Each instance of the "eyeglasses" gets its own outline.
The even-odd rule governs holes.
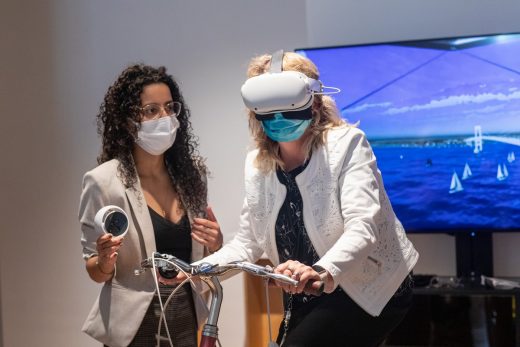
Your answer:
[[[274,119],[276,114],[279,113],[286,119],[290,119],[305,120],[312,119],[312,107],[310,107],[305,109],[297,111],[287,111],[279,112],[264,114],[256,114],[255,112],[255,118],[260,121],[269,120]]]
[[[143,120],[155,120],[161,118],[163,112],[168,116],[175,116],[177,117],[180,113],[182,106],[181,102],[175,101],[170,101],[162,106],[158,104],[154,103],[152,104],[148,104],[142,107],[139,107]]]

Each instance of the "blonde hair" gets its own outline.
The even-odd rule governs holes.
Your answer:
[[[310,135],[306,137],[303,146],[308,158],[312,150],[320,145],[324,144],[327,130],[333,127],[347,124],[340,116],[335,102],[330,96],[324,95],[315,95],[312,107],[313,114],[313,118],[307,130]],[[249,120],[249,127],[258,152],[255,162],[256,167],[261,171],[265,173],[276,169],[277,165],[283,168],[284,166],[279,153],[279,146],[278,142],[271,140],[264,132],[260,121],[255,118],[255,113],[249,110],[248,114]],[[319,79],[319,73],[317,68],[313,62],[307,58],[299,54],[291,52],[285,52],[283,58],[282,71],[298,71],[313,79]],[[248,69],[247,74],[249,78],[262,74],[268,71],[270,67],[271,55],[265,54],[251,59]]]

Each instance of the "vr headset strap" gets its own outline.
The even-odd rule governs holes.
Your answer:
[[[278,50],[272,54],[270,68],[270,73],[278,73],[282,72],[282,64],[284,51],[282,50]]]

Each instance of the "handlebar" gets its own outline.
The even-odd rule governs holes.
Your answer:
[[[233,262],[223,266],[220,266],[220,268],[232,270],[236,269],[244,271],[260,277],[267,278],[271,280],[275,280],[283,283],[295,286],[299,285],[299,281],[295,280],[288,276],[282,274],[274,273],[272,268],[269,266],[261,266],[253,263],[237,261],[238,262]],[[324,281],[311,280],[306,283],[306,285],[304,288],[304,292],[311,295],[319,296],[323,293],[324,285]]]
[[[171,255],[154,252],[151,257],[143,260],[140,265],[140,268],[135,270],[135,275],[139,275],[147,269],[157,269],[161,275],[166,278],[174,278],[181,271],[188,275],[188,280],[192,277],[198,277],[207,284],[211,292],[212,296],[208,319],[202,330],[200,346],[209,347],[214,347],[218,336],[218,330],[217,323],[221,305],[223,298],[223,291],[218,278],[228,272],[234,270],[241,270],[264,278],[268,280],[273,280],[294,286],[297,286],[299,282],[286,275],[274,273],[272,267],[268,266],[262,266],[248,262],[238,261],[222,265],[206,263],[202,263],[195,265],[191,265]],[[324,286],[323,281],[313,281],[309,280],[304,289],[305,293],[318,296],[322,294]]]
[[[147,269],[154,267],[153,263],[155,260],[155,265],[162,277],[171,278],[175,277],[180,270],[191,276],[197,276],[203,278],[219,277],[230,271],[237,270],[244,271],[256,276],[273,280],[286,284],[297,286],[299,282],[291,277],[273,272],[273,268],[269,266],[262,266],[248,262],[241,261],[237,261],[222,265],[216,265],[208,263],[202,263],[195,265],[191,265],[176,257],[168,254],[163,254],[155,252],[152,257],[145,259],[141,262],[141,269],[135,271],[137,275]],[[303,292],[317,296],[321,295],[323,292],[324,283],[321,281],[312,280],[307,282]]]

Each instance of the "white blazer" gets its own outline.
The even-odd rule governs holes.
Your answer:
[[[99,236],[95,231],[94,224],[94,217],[98,210],[107,205],[116,205],[123,209],[129,217],[129,230],[118,253],[115,276],[109,281],[105,283],[86,320],[82,330],[99,341],[112,347],[125,347],[131,342],[137,331],[151,302],[156,289],[151,272],[147,271],[138,276],[134,275],[134,270],[139,268],[142,260],[151,256],[156,249],[154,232],[148,208],[138,180],[135,189],[125,187],[119,178],[117,172],[118,160],[112,160],[102,164],[85,174],[83,180],[83,190],[81,195],[79,211],[79,218],[81,225],[81,241],[83,248],[83,255],[85,259],[97,254],[96,247],[96,241]],[[207,317],[208,312],[205,302],[200,295],[202,288],[192,288],[199,326]],[[204,250],[202,245],[192,240],[192,261],[203,257]],[[193,217],[188,213],[191,222]]]
[[[313,151],[309,164],[296,178],[303,201],[303,213],[305,226],[309,237],[320,259],[317,264],[328,270],[334,280],[334,289],[338,284],[364,310],[374,316],[378,316],[418,260],[418,253],[406,236],[403,227],[395,215],[382,183],[382,178],[376,164],[376,159],[363,131],[347,125],[328,130],[325,145]],[[254,162],[257,155],[257,150],[248,153],[245,169],[245,185],[246,195],[241,215],[240,228],[235,237],[219,251],[202,261],[224,264],[236,260],[256,261],[265,253],[275,265],[279,264],[275,235],[275,225],[278,213],[286,195],[286,188],[278,181],[275,171],[264,174],[255,167]]]

